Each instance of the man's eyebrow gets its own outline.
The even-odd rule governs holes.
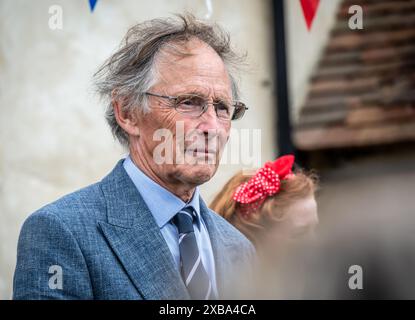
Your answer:
[[[195,89],[191,90],[190,90],[185,93],[190,94],[192,94],[204,97],[208,97],[206,96],[208,95],[200,90]]]
[[[206,93],[199,89],[193,89],[184,92],[178,95],[184,95],[188,94],[195,95],[205,98],[209,97],[208,96]],[[214,100],[218,100],[225,101],[232,100],[232,98],[223,93],[214,93],[213,96],[214,96]]]

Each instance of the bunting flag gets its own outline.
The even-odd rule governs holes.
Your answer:
[[[308,30],[310,30],[318,8],[320,0],[300,0],[303,12],[307,27]]]
[[[98,0],[89,0],[89,3],[91,12],[93,12],[95,7]]]

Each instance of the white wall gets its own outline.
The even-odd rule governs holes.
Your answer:
[[[331,28],[335,22],[336,12],[340,4],[341,0],[321,0],[310,31],[307,30],[301,7],[300,1],[285,0],[285,9],[287,40],[287,69],[289,77],[289,96],[292,109],[292,117],[294,122],[298,120],[299,110],[306,98],[310,76],[315,68],[321,53],[327,41]]]
[[[65,194],[101,179],[122,155],[122,150],[113,139],[103,117],[103,109],[92,92],[91,76],[100,63],[115,50],[128,27],[137,22],[191,9],[201,18],[207,13],[205,1],[177,1],[157,0],[149,1],[115,0],[99,0],[93,15],[89,10],[88,1],[58,0],[1,0],[0,5],[0,155],[0,299],[10,298],[18,234],[22,223],[31,212]],[[242,75],[242,98],[251,108],[245,119],[235,124],[236,128],[260,128],[262,133],[261,151],[262,161],[271,159],[275,152],[273,138],[273,107],[272,86],[262,86],[263,82],[272,80],[271,41],[271,19],[268,1],[237,0],[213,1],[213,20],[217,20],[230,32],[239,51],[248,51],[250,67],[247,74]],[[212,181],[201,188],[207,202],[234,172],[240,168],[240,164],[223,166]],[[48,28],[49,7],[56,4],[63,7],[63,29],[53,31]]]

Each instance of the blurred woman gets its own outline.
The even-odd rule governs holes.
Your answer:
[[[315,175],[307,174],[301,171],[293,172],[294,156],[288,155],[279,158],[272,162],[268,162],[254,174],[245,174],[241,171],[232,177],[211,203],[210,208],[215,211],[231,223],[244,234],[256,245],[257,249],[270,239],[294,238],[311,233],[318,222],[317,207],[315,199],[316,181]]]
[[[210,204],[210,208],[226,219],[244,234],[255,245],[263,272],[268,271],[272,273],[276,270],[277,263],[287,251],[293,251],[296,244],[312,235],[314,229],[318,222],[317,207],[315,196],[317,184],[317,179],[315,175],[306,173],[300,170],[293,171],[294,155],[285,155],[272,162],[268,162],[253,174],[246,174],[239,172],[230,179]]]

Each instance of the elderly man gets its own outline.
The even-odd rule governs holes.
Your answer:
[[[156,19],[135,26],[129,30],[120,48],[100,69],[95,76],[100,95],[108,100],[107,119],[114,135],[129,151],[129,156],[119,161],[111,172],[101,181],[66,196],[38,210],[27,219],[22,228],[19,240],[13,295],[15,299],[213,299],[234,297],[231,290],[235,272],[249,266],[254,255],[253,246],[242,234],[208,208],[200,196],[198,186],[209,180],[216,171],[222,150],[229,136],[231,121],[243,116],[246,106],[237,101],[238,93],[231,69],[239,59],[230,48],[228,36],[219,28],[196,20],[191,15],[175,19]]]

